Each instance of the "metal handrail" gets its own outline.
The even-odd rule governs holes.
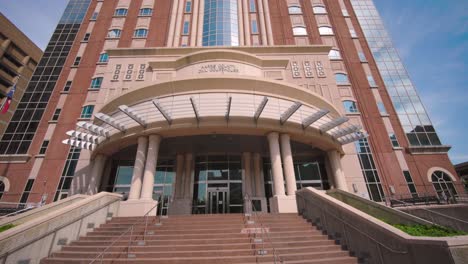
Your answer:
[[[366,237],[381,246],[382,246],[393,253],[402,254],[408,254],[408,251],[401,251],[393,249],[382,243],[377,240],[369,235],[358,228],[349,223],[342,220],[341,218],[334,214],[329,212],[329,211],[322,207],[318,207],[320,208],[322,212],[324,212],[333,217],[343,224],[348,226]],[[305,200],[307,199],[305,197],[301,197]],[[299,196],[301,195],[296,195]]]
[[[254,224],[258,226],[257,223],[261,224],[260,225],[260,231],[262,243],[262,252],[265,252],[265,235],[266,235],[268,242],[269,242],[273,252],[273,259],[275,264],[276,264],[278,259],[279,263],[283,263],[280,256],[277,254],[276,249],[270,237],[268,232],[265,231],[264,225],[262,220],[261,220],[256,207],[255,206],[251,197],[249,194],[245,194],[244,199],[245,202],[246,200],[248,204],[253,207],[250,213],[252,216],[252,213],[255,217],[255,219]],[[256,228],[256,230],[254,234],[256,239],[257,235],[257,232],[258,228]],[[257,261],[258,263],[258,258]]]
[[[446,217],[450,219],[462,222],[466,224],[468,224],[468,221],[466,221],[447,215],[445,215],[441,213],[424,208],[420,207],[417,207],[417,209],[421,209],[421,210],[430,212],[441,216]],[[393,200],[395,200],[404,204],[413,205],[410,203],[406,203],[408,202],[403,201],[393,198]],[[406,206],[405,208],[407,208]],[[433,220],[432,222],[434,222]]]
[[[0,254],[0,259],[4,259],[5,262],[7,258],[10,254],[15,252],[43,238],[55,233],[59,230],[77,221],[81,220],[90,215],[113,203],[117,202],[115,201],[109,201],[102,206],[92,210],[91,211],[80,216],[70,222],[66,223],[63,224],[41,235],[36,238],[29,241],[6,252],[1,255]]]
[[[133,234],[133,230],[136,225],[141,223],[142,222],[141,218],[140,220],[131,225],[127,230],[118,237],[98,255],[88,263],[91,264],[95,263],[100,257],[101,261],[100,261],[102,264],[104,255],[119,239],[125,235],[130,231],[131,231],[128,248],[127,249],[127,255],[130,251],[131,245],[131,241]],[[145,227],[143,237],[143,241],[145,241],[147,227],[147,223],[148,217],[150,212],[158,206],[158,204],[157,204],[147,211],[143,217],[145,217]]]
[[[2,219],[12,216],[19,214],[23,212],[28,211],[39,207],[41,206],[37,206],[31,205],[32,206],[27,206],[27,207],[11,213],[1,216],[0,215],[0,219]]]

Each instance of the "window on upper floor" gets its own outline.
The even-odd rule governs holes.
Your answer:
[[[359,51],[358,54],[360,61],[361,62],[367,62],[367,60],[364,53],[365,52]]]
[[[454,196],[455,195],[457,195],[457,192],[450,176],[446,173],[442,171],[434,171],[432,175],[431,174],[431,179],[433,186],[440,198],[447,199]]]
[[[107,35],[108,38],[120,38],[121,34],[121,30],[119,29],[113,29],[109,31]]]
[[[81,56],[80,58],[79,56],[75,58],[75,62],[74,60],[73,66],[79,66],[81,60]]]
[[[288,7],[289,14],[302,14],[302,11],[300,6],[292,6]]]
[[[190,32],[190,23],[189,21],[185,21],[183,27],[183,35],[188,35]]]
[[[356,113],[358,112],[358,108],[357,107],[356,102],[348,100],[344,101],[343,102],[343,106],[347,114],[348,113]]]
[[[408,170],[404,170],[403,173],[405,179],[408,185],[409,190],[412,196],[414,197],[418,197],[417,189],[416,188],[414,182],[410,173]]]
[[[258,32],[258,28],[257,21],[256,20],[252,20],[251,23],[251,28],[252,34],[256,34],[260,33]]]
[[[39,154],[42,155],[46,153],[49,143],[49,140],[44,140],[39,151]]]
[[[380,114],[385,115],[387,115],[387,112],[385,107],[383,103],[384,102],[377,102],[377,104]]]
[[[349,14],[347,10],[346,9],[342,9],[342,13],[344,17],[349,17]]]
[[[63,89],[64,92],[67,92],[71,89],[72,81],[67,81]]]
[[[347,75],[342,73],[338,73],[336,74],[335,75],[335,79],[338,85],[347,85],[349,84],[349,80]]]
[[[192,11],[192,1],[187,1],[185,7],[185,12],[187,13],[191,13]]]
[[[332,49],[331,51],[330,49],[329,55],[329,59],[332,60],[338,60],[342,59],[340,52],[337,50]]]
[[[352,38],[357,38],[358,37],[356,31],[354,29],[350,29],[350,34]]]
[[[119,8],[115,10],[114,16],[126,16],[128,12],[128,9],[124,8]]]
[[[83,42],[88,42],[91,34],[90,33],[86,33],[83,39]]]
[[[81,118],[91,118],[94,110],[94,105],[87,105],[83,107],[82,110],[80,117]]]
[[[91,20],[97,20],[97,18],[99,14],[99,12],[94,12],[91,18]]]
[[[134,32],[134,37],[137,38],[143,38],[147,37],[148,31],[147,29],[136,29]]]
[[[58,108],[57,109],[56,108],[52,117],[51,121],[56,121],[58,120],[60,116],[61,110],[62,109]]]
[[[249,0],[249,11],[252,12],[256,12],[256,0]]]
[[[326,7],[319,6],[315,6],[314,8],[313,6],[313,10],[314,14],[327,14],[327,12],[325,8]]]
[[[139,12],[139,16],[151,16],[153,12],[153,9],[151,8],[141,8]]]
[[[98,62],[103,63],[109,62],[108,61],[108,55],[107,53],[104,53],[100,54]]]
[[[391,142],[393,147],[400,147],[400,145],[395,134],[394,133],[390,133],[389,136],[389,138]]]
[[[93,78],[91,84],[91,89],[100,89],[103,81],[103,77],[95,77],[97,78]]]
[[[293,27],[293,35],[296,36],[307,36],[307,31],[305,27],[297,26],[298,27]]]
[[[374,76],[368,75],[367,77],[370,87],[377,87],[377,85],[373,77]]]
[[[331,27],[323,26],[318,28],[319,30],[319,34],[323,36],[330,35],[334,35],[333,31]]]

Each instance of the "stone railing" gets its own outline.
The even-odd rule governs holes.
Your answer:
[[[0,233],[0,263],[39,263],[41,259],[60,249],[61,247],[93,230],[93,228],[99,226],[118,213],[119,204],[122,195],[102,192],[101,193],[87,197],[63,207],[36,215],[35,219],[31,219],[9,230]],[[29,213],[34,214],[34,210]]]
[[[324,192],[309,187],[296,192],[299,213],[313,224],[356,256],[364,263],[381,264],[419,264],[436,263],[459,264],[465,263],[468,255],[468,236],[436,238],[430,237],[417,237],[411,236],[396,228],[358,209],[334,198]],[[402,219],[400,223],[421,223],[426,221],[367,200],[361,198],[349,193],[341,193],[340,196],[345,196],[363,210],[371,209],[373,215],[391,216],[392,222]]]

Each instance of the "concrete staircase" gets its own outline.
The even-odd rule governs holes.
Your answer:
[[[263,230],[258,223],[248,221],[242,214],[228,214],[226,215],[208,215],[174,216],[161,219],[161,225],[157,224],[160,219],[149,218],[144,239],[145,222],[143,221],[136,225],[131,238],[129,233],[120,238],[105,254],[102,262],[100,258],[95,263],[216,263],[274,263],[274,251],[283,263],[357,264],[357,258],[350,257],[348,252],[343,250],[300,216],[293,214],[261,214],[260,218],[263,225]],[[100,226],[85,236],[67,246],[63,246],[61,251],[54,253],[48,258],[41,260],[42,264],[71,263],[89,263],[133,224],[142,219],[137,217],[117,217]],[[254,234],[262,230],[269,231],[267,235]],[[263,238],[263,243],[254,237]]]

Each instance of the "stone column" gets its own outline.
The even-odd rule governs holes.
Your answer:
[[[279,142],[279,134],[276,132],[272,132],[267,135],[269,145],[271,164],[272,168],[273,180],[274,187],[273,194],[275,196],[285,196],[284,182],[283,178],[283,174],[281,160]]]
[[[251,36],[250,29],[251,25],[250,20],[250,13],[248,0],[243,0],[243,10],[244,14],[243,16],[244,22],[244,26],[245,32],[244,30],[245,36],[245,44],[246,46],[250,46],[251,44]],[[243,18],[238,18],[241,19]]]
[[[184,155],[182,154],[177,154],[176,159],[176,174],[175,191],[174,196],[176,199],[181,198],[183,198],[184,192],[183,178],[184,170]]]
[[[281,134],[280,138],[281,144],[281,152],[283,164],[284,173],[286,180],[287,195],[295,195],[296,189],[297,191],[296,182],[294,168],[291,149],[290,140],[290,136],[287,134]]]
[[[184,182],[183,180],[184,186],[184,190],[183,197],[187,199],[191,199],[190,194],[191,194],[192,180],[191,182],[192,170],[192,163],[193,155],[190,153],[185,155],[185,169]]]
[[[264,6],[264,15],[266,20],[267,36],[268,41],[268,45],[274,45],[274,40],[272,30],[272,28],[270,16],[270,11],[269,7],[268,0],[263,0]]]
[[[340,153],[338,151],[332,150],[332,151],[327,152],[330,163],[331,168],[333,173],[335,186],[336,188],[344,191],[348,191],[348,190],[345,177],[342,170]]]
[[[155,175],[158,157],[158,155],[161,139],[160,135],[149,135],[149,141],[146,161],[143,180],[143,184],[140,199],[147,200],[153,200],[153,188],[155,179]]]
[[[88,185],[87,193],[91,195],[94,194],[98,193],[98,189],[99,189],[102,177],[102,176],[107,158],[106,156],[102,154],[98,154],[94,159],[92,163],[92,167],[90,181]]]
[[[145,164],[147,149],[148,141],[147,137],[142,136],[138,138],[138,146],[135,161],[130,190],[128,200],[136,200],[140,198],[142,183],[143,173]]]
[[[242,153],[242,157],[244,173],[244,184],[245,194],[251,197],[251,199],[253,195],[252,191],[253,189],[252,187],[251,158],[251,153],[247,152],[243,152],[245,153]]]
[[[258,197],[265,197],[264,186],[262,179],[262,175],[263,177],[261,170],[262,163],[261,162],[261,156],[259,153],[255,153],[253,156],[254,167],[255,187],[255,196]]]

